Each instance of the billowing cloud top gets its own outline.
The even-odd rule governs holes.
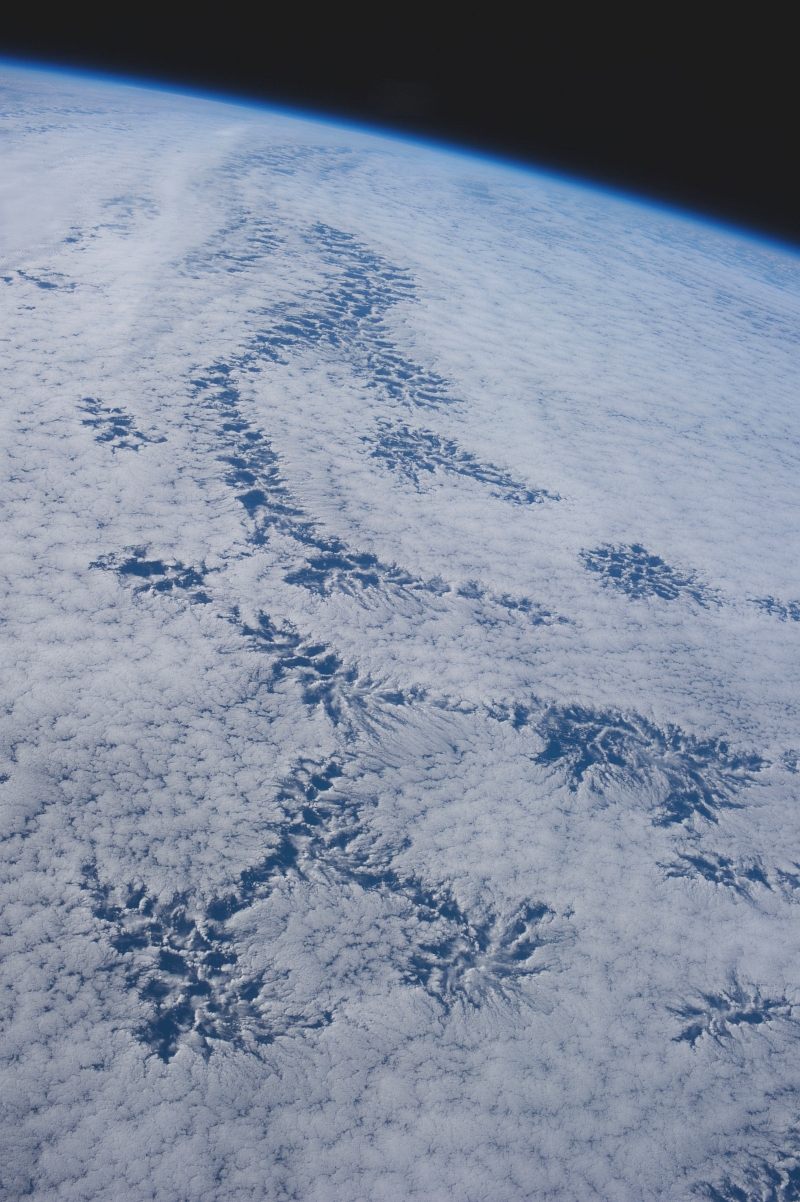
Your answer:
[[[798,1026],[800,573],[797,554],[799,260],[787,251],[555,178],[343,127],[144,89],[7,67],[2,73],[2,488],[5,576],[2,757],[3,1043],[1,1197],[158,1199],[785,1199],[800,1196]]]

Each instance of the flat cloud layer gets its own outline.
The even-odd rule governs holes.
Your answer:
[[[344,127],[207,100],[8,67],[2,71],[2,255],[4,595],[2,775],[3,1043],[1,1197],[159,1199],[787,1199],[800,1197],[798,1028],[800,575],[797,554],[799,260],[788,251],[550,177]]]

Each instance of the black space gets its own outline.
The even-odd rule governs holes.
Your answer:
[[[241,8],[196,4],[190,9],[117,8],[83,16],[70,6],[53,12],[31,5],[0,20],[1,53],[287,104],[418,133],[552,167],[689,208],[800,244],[799,164],[800,86],[789,20],[735,25],[729,11],[719,28],[702,29],[673,10],[649,9],[645,26],[597,10],[593,16],[561,6],[557,19],[549,9],[447,11],[421,10],[412,18],[405,7],[369,20],[331,7],[323,13],[309,6]]]

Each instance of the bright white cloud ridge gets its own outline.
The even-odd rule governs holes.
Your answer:
[[[800,729],[800,569],[798,555],[800,260],[789,251],[557,179],[353,129],[191,97],[8,67],[2,73],[3,180],[0,201],[4,607],[2,663],[2,1197],[70,1200],[455,1199],[800,1199]]]

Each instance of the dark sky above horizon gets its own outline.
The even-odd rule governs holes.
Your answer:
[[[338,12],[321,15],[309,6],[262,7],[259,14],[201,5],[180,20],[166,7],[158,17],[123,8],[89,19],[71,10],[55,15],[32,9],[5,17],[0,28],[0,52],[36,60],[97,69],[290,104],[424,134],[571,172],[800,243],[800,206],[797,201],[800,90],[790,62],[790,32],[776,24],[700,31],[672,17],[637,28],[619,18],[531,11],[524,27],[513,27],[509,18],[481,15],[452,24],[435,14],[409,19],[405,11],[365,26],[363,19]]]

